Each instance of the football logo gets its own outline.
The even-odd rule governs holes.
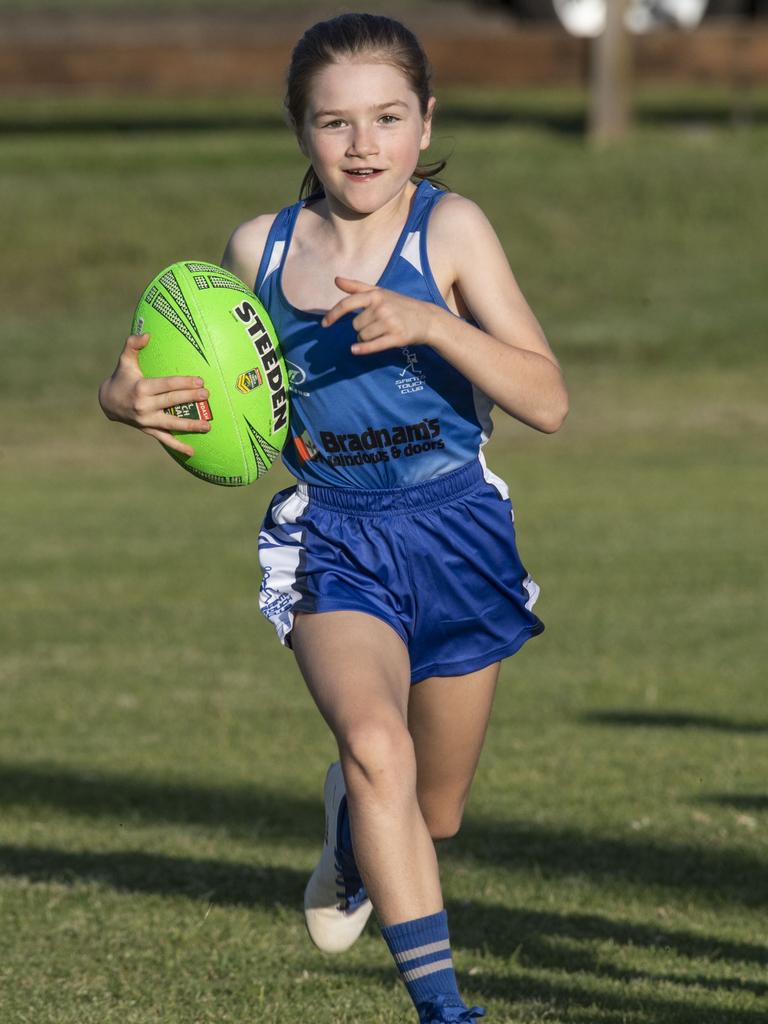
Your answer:
[[[239,375],[236,384],[237,389],[244,394],[247,394],[263,383],[263,379],[259,368],[254,368],[244,373]]]

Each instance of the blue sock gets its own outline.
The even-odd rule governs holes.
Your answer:
[[[443,911],[399,924],[383,927],[381,931],[422,1021],[426,1024],[442,1021],[458,1022],[465,1021],[470,1022],[485,1012],[477,1007],[467,1008],[459,994],[452,960],[447,922],[447,912]]]

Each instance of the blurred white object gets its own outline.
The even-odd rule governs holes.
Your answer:
[[[626,26],[632,33],[643,33],[658,28],[667,27],[693,29],[699,25],[705,12],[708,0],[630,0],[625,19]],[[593,37],[600,35],[605,28],[607,3],[612,0],[552,0],[557,16],[569,33],[576,36]]]

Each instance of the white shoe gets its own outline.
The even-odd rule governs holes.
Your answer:
[[[325,815],[325,833],[323,849],[319,862],[308,882],[304,895],[304,909],[306,925],[311,939],[318,948],[327,953],[343,952],[353,944],[362,932],[371,913],[372,905],[366,894],[351,852],[341,848],[341,828],[346,812],[346,790],[340,762],[334,762],[328,769],[324,789]]]

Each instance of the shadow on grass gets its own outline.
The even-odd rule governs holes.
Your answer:
[[[277,101],[274,113],[230,111],[196,113],[155,111],[133,113],[95,114],[86,112],[58,113],[45,117],[33,112],[28,115],[16,113],[0,118],[0,135],[84,134],[177,132],[181,133],[231,131],[272,131],[286,128]],[[570,103],[558,107],[555,103],[526,106],[523,101],[514,106],[453,103],[449,100],[441,105],[438,126],[439,131],[474,126],[543,129],[562,134],[584,135],[587,125],[586,109]],[[734,125],[734,112],[727,103],[697,104],[681,103],[668,106],[638,108],[635,117],[637,124],[664,127],[728,128]],[[758,102],[748,113],[748,122],[757,126],[768,123],[768,107]]]
[[[768,992],[768,986],[745,978],[707,977],[696,962],[688,974],[678,958],[764,966],[768,960],[764,945],[727,941],[679,929],[617,921],[599,915],[520,911],[501,905],[448,901],[455,948],[514,960],[518,968],[513,978],[492,975],[459,977],[470,1000],[500,999],[514,1006],[531,1000],[559,1013],[561,1021],[626,1024],[628,1012],[638,1024],[662,1021],[691,1024],[715,1021],[725,1024],[757,1024],[766,1018],[755,1010],[708,1006],[702,988],[712,993],[748,993],[760,998]],[[221,906],[273,908],[282,906],[299,914],[306,873],[283,867],[254,867],[236,863],[124,851],[108,853],[74,853],[57,849],[0,845],[0,872],[33,882],[71,885],[82,883],[106,886],[118,892],[181,897]],[[669,960],[670,953],[677,957],[675,974],[618,967],[609,962],[604,943],[624,948],[622,955],[638,950],[658,949]],[[604,987],[604,982],[652,986],[664,983],[668,994],[671,985],[680,998],[662,998]],[[375,968],[362,971],[389,988],[393,972]],[[326,973],[361,974],[361,968],[334,964],[322,967]],[[556,972],[556,981],[534,976],[540,971]]]
[[[153,113],[133,115],[97,116],[54,116],[48,119],[31,116],[0,117],[0,135],[45,135],[50,133],[59,135],[117,133],[131,134],[176,132],[184,134],[196,132],[225,131],[271,131],[287,128],[279,113],[279,104],[276,104],[277,114],[271,115],[223,112],[219,115],[196,115]]]
[[[650,886],[689,893],[691,899],[716,904],[723,902],[759,907],[768,904],[768,862],[756,855],[737,849],[719,848],[707,845],[676,844],[650,838],[592,835],[574,829],[545,827],[522,822],[470,819],[465,822],[460,834],[441,851],[441,859],[446,862],[470,859],[498,868],[507,867],[519,870],[533,870],[544,876],[581,878],[597,884],[621,882],[644,887]]]
[[[468,818],[459,835],[444,846],[440,856],[448,863],[467,861],[523,871],[534,871],[552,878],[582,878],[598,885],[619,882],[642,887],[650,886],[687,893],[692,900],[760,907],[768,903],[768,865],[761,858],[743,850],[666,842],[638,836],[591,835],[571,828],[544,826],[523,822]],[[32,807],[39,816],[49,810],[106,819],[127,826],[148,821],[208,827],[258,843],[284,841],[311,849],[318,848],[324,816],[320,796],[309,798],[247,786],[217,788],[191,784],[175,784],[110,775],[85,775],[48,766],[18,767],[0,766],[0,808]]]
[[[504,905],[457,901],[447,903],[455,945],[463,949],[490,953],[504,958],[512,957],[530,967],[568,968],[574,970],[598,968],[596,964],[573,964],[572,945],[566,947],[562,940],[573,940],[583,943],[611,943],[634,948],[663,950],[680,957],[768,965],[768,947],[762,944],[729,941],[663,925],[619,921],[597,914],[547,912],[514,909]],[[602,961],[598,971],[603,971]],[[768,983],[763,988],[768,992]]]
[[[669,978],[661,973],[642,976],[647,985],[676,983],[676,998],[663,998],[643,992],[622,992],[614,985],[603,987],[601,981],[610,982],[615,979],[601,967],[592,978],[570,981],[537,978],[523,971],[510,978],[484,972],[479,976],[465,976],[461,971],[457,972],[460,991],[467,1004],[487,1004],[491,999],[503,1001],[514,1016],[499,1018],[494,1014],[493,1020],[536,1021],[555,1020],[563,1024],[695,1024],[766,1024],[763,1010],[717,1006],[705,993],[689,991],[701,983],[696,976]],[[391,987],[392,972],[384,968],[355,967],[334,963],[324,968],[323,973],[329,976],[364,976],[376,980],[384,988]]]
[[[674,1021],[680,1024],[703,1024],[707,1021],[748,1024],[766,1019],[755,1011],[706,1007],[699,990],[695,1003],[686,1004],[687,988],[747,992],[762,997],[768,986],[742,979],[710,978],[697,973],[656,973],[616,967],[606,962],[606,951],[593,952],[588,944],[610,942],[628,948],[656,948],[675,955],[714,961],[766,964],[766,949],[762,945],[728,942],[678,929],[616,921],[597,915],[544,913],[514,910],[504,906],[462,901],[447,903],[456,948],[513,959],[520,969],[513,979],[486,974],[461,979],[467,992],[478,991],[472,998],[496,998],[515,1004],[532,999],[557,1009],[563,1021],[591,1020],[580,1013],[590,1007],[595,1021],[624,1024],[628,1010],[636,1022]],[[274,908],[281,905],[299,914],[306,873],[283,867],[258,868],[236,863],[124,851],[108,853],[77,853],[48,848],[0,845],[0,872],[38,883],[105,885],[119,892],[177,896],[222,906]],[[603,991],[600,981],[675,985],[681,996],[679,1000]],[[377,968],[368,970],[334,963],[322,968],[329,974],[368,974],[390,987],[393,972]],[[532,975],[545,969],[558,972],[558,981],[543,980]],[[580,975],[571,985],[562,983],[562,973]]]
[[[257,867],[231,862],[170,856],[133,851],[97,852],[73,852],[52,848],[0,845],[0,874],[24,878],[31,882],[73,885],[82,883],[103,885],[120,892],[183,897],[219,905],[257,906],[267,908],[283,905],[300,911],[307,872],[281,867]]]
[[[719,794],[715,794],[701,797],[699,803],[716,804],[725,807],[729,807],[741,811],[764,811],[768,810],[768,795]]]
[[[662,998],[658,993],[622,991],[613,986],[609,989],[599,986],[604,974],[601,970],[599,977],[592,980],[588,986],[556,980],[542,979],[523,974],[513,979],[484,974],[476,995],[472,994],[475,985],[463,985],[466,998],[504,999],[514,1006],[524,1002],[534,1002],[538,1009],[544,1005],[550,1015],[553,1010],[563,1024],[642,1024],[765,1024],[764,1010],[716,1005],[701,992],[691,993],[687,988],[697,983],[692,979],[680,979],[678,998]],[[648,983],[665,981],[662,976],[648,975]],[[547,1019],[542,1014],[538,1019]]]
[[[558,1021],[591,1024],[657,1024],[661,1021],[677,1024],[761,1024],[765,1017],[755,1010],[712,1004],[716,993],[721,993],[718,1002],[732,1002],[731,992],[763,997],[768,991],[768,985],[738,977],[709,977],[701,973],[702,963],[680,963],[680,957],[721,963],[732,971],[734,965],[766,965],[768,958],[764,945],[731,942],[679,929],[617,921],[598,915],[520,911],[501,905],[449,901],[447,905],[454,949],[511,960],[516,964],[511,978],[484,971],[479,975],[458,974],[464,998],[473,1003],[497,998],[507,1003],[512,1011],[531,1001],[537,1004],[538,1020],[557,1014]],[[613,943],[616,955],[635,957],[638,950],[659,949],[666,961],[658,972],[614,966],[603,944]],[[348,967],[336,960],[324,968],[327,974],[358,974],[362,971],[385,986],[391,983],[391,972],[381,968]],[[635,986],[635,991],[618,989],[616,982]],[[668,963],[673,956],[677,973],[671,974]],[[664,997],[660,997],[654,986],[665,985]],[[551,980],[540,975],[545,971],[554,972]],[[599,951],[591,947],[599,942],[603,947]]]
[[[449,101],[440,105],[436,126],[439,131],[454,124],[458,127],[470,126],[505,127],[544,129],[557,133],[584,135],[587,129],[588,119],[586,104],[583,108],[565,103],[559,108],[554,104],[527,107],[523,104],[507,107],[501,105],[496,108],[483,106],[461,105]],[[635,123],[641,125],[676,128],[730,128],[735,124],[735,112],[727,103],[710,105],[682,102],[662,107],[637,106],[634,116]],[[768,123],[768,107],[758,102],[747,113],[748,123],[756,126]]]
[[[19,767],[0,764],[0,808],[16,806],[37,806],[53,808],[70,814],[109,818],[124,822],[152,821],[213,827],[254,840],[284,838],[317,846],[323,829],[322,779],[318,779],[318,793],[314,799],[263,790],[253,786],[208,787],[200,785],[167,782],[108,774],[80,773],[47,765]]]
[[[745,719],[733,719],[719,716],[680,712],[616,711],[596,711],[583,714],[579,719],[585,723],[612,726],[664,728],[683,729],[699,729],[731,733],[760,734],[768,732],[768,722]]]

